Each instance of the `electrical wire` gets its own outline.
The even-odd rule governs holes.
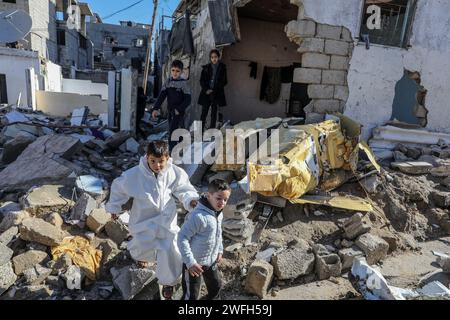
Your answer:
[[[140,0],[128,6],[113,13],[109,15],[102,18],[102,20],[104,20],[108,19],[117,14],[127,10],[139,4],[140,3],[141,3],[145,0]]]

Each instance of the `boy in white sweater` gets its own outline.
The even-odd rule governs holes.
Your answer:
[[[126,203],[133,197],[133,204],[130,214],[129,227],[132,238],[128,245],[128,249],[133,259],[137,261],[140,267],[147,267],[149,262],[155,262],[155,251],[157,260],[156,276],[163,287],[163,296],[167,299],[171,299],[173,288],[179,280],[182,270],[182,262],[180,253],[177,246],[177,235],[180,229],[177,224],[177,217],[175,196],[182,204],[189,211],[196,207],[199,196],[196,190],[191,184],[188,176],[184,170],[173,164],[170,158],[168,144],[164,141],[153,141],[148,145],[147,154],[140,159],[140,164],[124,172],[119,178],[115,179],[111,187],[110,199],[106,205],[106,210],[111,214],[113,219],[117,219],[122,212],[122,205]]]

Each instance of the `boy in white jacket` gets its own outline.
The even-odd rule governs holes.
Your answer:
[[[199,196],[196,190],[191,184],[185,171],[173,164],[170,158],[168,144],[164,141],[152,141],[148,146],[147,155],[141,158],[139,165],[124,172],[119,178],[115,179],[111,187],[110,199],[106,205],[106,210],[111,214],[113,219],[117,219],[122,212],[122,205],[126,203],[133,197],[133,204],[130,215],[129,226],[132,239],[128,244],[128,249],[133,259],[137,261],[140,267],[146,267],[148,263],[155,261],[155,251],[157,260],[156,275],[160,285],[163,285],[163,294],[166,299],[170,299],[173,292],[173,287],[179,280],[182,270],[182,262],[180,253],[177,246],[177,235],[180,229],[177,224],[177,218],[175,197],[181,202],[186,210],[191,211],[197,204]]]

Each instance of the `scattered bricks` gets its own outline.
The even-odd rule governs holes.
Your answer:
[[[336,40],[340,40],[341,37],[342,27],[333,26],[324,24],[317,24],[317,32],[316,37]]]
[[[0,244],[8,245],[16,236],[18,233],[19,229],[17,226],[13,226],[4,232],[0,235]]]
[[[297,68],[294,71],[294,73],[293,82],[298,83],[315,84],[319,84],[321,83],[322,75],[322,71],[319,69]]]
[[[12,265],[10,261],[5,264],[1,265],[0,266],[0,296],[6,291],[14,284],[17,279],[17,275],[14,272]]]
[[[28,241],[34,241],[43,244],[47,246],[56,246],[60,244],[63,240],[65,236],[64,232],[62,230],[43,220],[38,218],[28,218],[30,219],[25,219],[19,229],[21,239]]]
[[[427,162],[415,161],[409,161],[407,162],[397,162],[391,163],[391,167],[395,169],[397,169],[404,173],[417,175],[426,174],[430,172],[430,171],[433,167],[433,165]]]
[[[347,74],[345,71],[333,70],[323,70],[322,75],[322,84],[343,85],[345,85],[346,81]]]
[[[350,42],[354,42],[353,41],[350,30],[345,27],[342,27],[341,39],[344,41]]]
[[[22,201],[24,209],[32,214],[37,215],[35,216],[40,217],[49,211],[58,211],[67,210],[69,206],[74,205],[70,198],[65,197],[63,194],[70,195],[70,191],[61,185],[46,185],[36,188],[32,188],[24,197]]]
[[[245,287],[246,292],[256,295],[262,299],[265,297],[268,288],[272,280],[273,276],[273,266],[265,261],[259,260],[255,260],[252,264],[249,269],[248,274],[246,278]]]
[[[110,270],[113,278],[113,282],[114,286],[121,294],[124,300],[130,300],[140,292],[148,285],[155,280],[155,272],[149,269],[143,268],[138,268],[131,266],[127,266],[120,269],[114,268]]]
[[[121,131],[112,135],[111,137],[107,138],[105,142],[106,142],[107,146],[111,147],[112,148],[117,148],[121,145],[132,136],[130,134],[128,131]]]
[[[445,208],[443,209],[450,207],[450,193],[448,192],[442,192],[434,190],[433,190],[430,195],[436,206],[440,208]]]
[[[319,99],[314,101],[314,111],[317,113],[329,113],[340,112],[341,108],[340,104],[338,100],[323,99]]]
[[[63,279],[67,280],[66,281],[66,285],[69,290],[80,290],[82,282],[85,276],[84,272],[77,266],[73,265],[71,265],[63,276]]]
[[[302,67],[307,68],[309,68],[328,69],[330,64],[330,56],[324,54],[318,53],[304,53],[302,56]]]
[[[312,84],[308,86],[308,94],[309,98],[314,99],[332,99],[334,95],[334,87],[330,85],[316,85]]]
[[[0,224],[0,232],[3,232],[14,226],[17,226],[21,224],[23,220],[30,217],[30,214],[26,211],[12,211],[14,212],[9,212],[5,214],[3,219],[1,223]]]
[[[346,271],[350,269],[351,268],[353,264],[353,260],[357,257],[364,257],[364,252],[359,249],[359,248],[355,246],[351,246],[353,247],[343,249],[338,252],[340,258],[342,262],[342,271]]]
[[[64,222],[62,218],[59,213],[55,212],[52,212],[46,216],[44,220],[49,223],[53,225],[58,228],[60,228],[63,226]]]
[[[14,252],[8,247],[4,244],[0,243],[0,266],[5,264],[10,261],[12,257]]]
[[[89,229],[97,234],[101,232],[104,228],[105,225],[111,220],[111,216],[106,212],[104,208],[99,208],[101,209],[94,209],[88,217],[86,222],[87,226]]]
[[[286,26],[285,31],[287,35],[287,36],[290,40],[295,42],[304,37],[314,37],[316,33],[316,24],[314,21],[308,20],[294,20],[289,22]]]
[[[357,239],[356,244],[365,254],[368,265],[373,265],[385,258],[388,252],[389,248],[389,244],[385,241],[379,237],[368,233],[362,235]]]
[[[35,266],[36,265],[41,263],[48,258],[48,256],[46,252],[34,250],[31,250],[16,256],[12,259],[14,267],[14,271],[17,275],[21,275],[24,271]]]
[[[313,272],[315,258],[314,254],[305,249],[299,248],[292,248],[285,250],[273,257],[271,262],[274,267],[274,272],[278,279],[283,280],[294,279],[300,276],[309,274]]]
[[[110,221],[105,225],[105,229],[108,236],[111,239],[118,245],[120,246],[121,243],[128,238],[129,234],[129,232],[127,226],[120,221],[118,220],[114,220],[116,221]]]
[[[347,101],[349,96],[349,88],[346,86],[335,86],[334,95],[334,99],[345,101]]]
[[[28,146],[37,139],[33,136],[19,135],[13,139],[6,142],[3,146],[2,162],[5,164],[9,164],[15,161],[19,156]]]
[[[342,267],[341,260],[337,254],[330,254],[326,255],[316,255],[315,270],[319,280],[323,280],[328,279],[331,277],[336,277],[341,275]]]
[[[36,285],[40,284],[45,281],[48,276],[50,276],[52,270],[48,268],[46,268],[38,264],[26,270],[25,270],[23,274],[25,279],[25,283],[28,285]]]
[[[339,56],[333,55],[331,56],[330,65],[330,69],[335,70],[348,70],[349,66],[349,58],[344,56]]]
[[[330,40],[326,40],[325,43],[325,53],[328,54],[344,56],[348,56],[349,52],[349,43],[344,41]]]
[[[352,240],[365,233],[369,232],[371,228],[370,221],[366,218],[360,213],[356,213],[350,218],[346,220],[343,226],[343,228],[345,236],[348,240]]]
[[[325,40],[324,39],[312,38],[304,38],[299,45],[299,47],[297,51],[300,53],[311,52],[323,53],[324,51]]]

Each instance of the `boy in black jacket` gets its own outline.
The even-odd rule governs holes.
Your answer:
[[[171,76],[164,84],[153,108],[152,117],[156,119],[162,104],[166,98],[168,102],[169,124],[169,150],[171,151],[177,143],[176,141],[172,141],[171,137],[173,132],[177,129],[183,127],[184,123],[184,117],[186,110],[191,105],[191,94],[186,80],[180,77],[184,66],[182,62],[178,60],[174,60],[171,66]]]

